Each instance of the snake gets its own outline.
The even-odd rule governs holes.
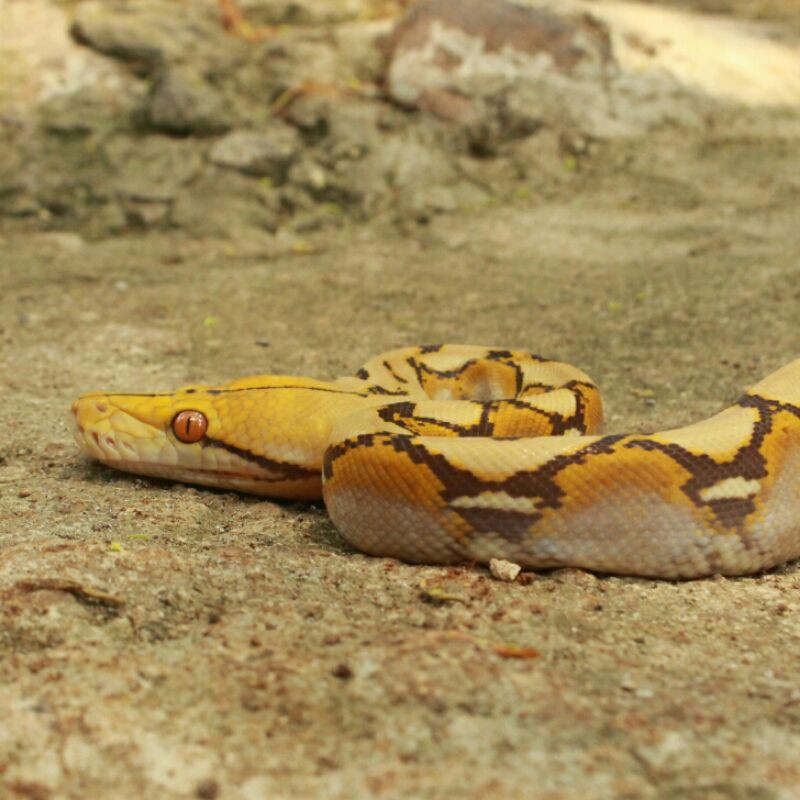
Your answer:
[[[367,554],[422,564],[488,563],[499,558],[532,570],[571,567],[602,573],[671,579],[753,574],[800,557],[800,358],[749,388],[737,401],[711,417],[683,427],[646,434],[599,434],[604,409],[597,385],[579,368],[522,351],[470,345],[447,344],[399,348],[372,358],[352,376],[328,381],[285,375],[255,375],[216,386],[193,384],[169,392],[123,394],[97,391],[81,395],[72,405],[75,436],[82,450],[105,465],[131,473],[269,497],[311,501],[322,498],[333,523],[351,545]]]

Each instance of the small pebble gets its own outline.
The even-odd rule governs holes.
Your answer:
[[[513,582],[517,577],[521,571],[521,566],[515,563],[501,559],[491,559],[489,563],[489,569],[492,576],[499,580],[507,582]]]
[[[353,672],[349,665],[344,663],[340,663],[333,669],[331,674],[335,677],[344,680],[350,680],[353,676]]]

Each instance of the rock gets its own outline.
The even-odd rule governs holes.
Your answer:
[[[380,48],[380,42],[391,32],[391,20],[376,20],[367,22],[355,22],[338,25],[332,31],[337,49],[345,63],[348,72],[357,80],[377,84],[382,80],[384,67],[384,58]]]
[[[426,184],[446,184],[456,179],[458,175],[453,163],[446,153],[434,144],[416,136],[412,132],[408,135],[399,135],[387,138],[384,146],[379,153],[379,157],[385,166],[391,184],[397,188],[414,187]]]
[[[195,73],[185,68],[168,67],[164,69],[153,85],[147,109],[147,116],[150,123],[154,128],[173,134],[182,135],[190,134],[205,135],[225,132],[235,125],[230,108],[221,94]]]
[[[557,70],[571,74],[585,61],[610,61],[610,44],[607,32],[590,20],[576,14],[558,14],[544,8],[532,8],[501,0],[462,0],[458,4],[445,0],[423,0],[402,17],[384,44],[391,57],[412,51],[427,58],[432,47],[436,52],[440,66],[452,76],[469,68],[469,53],[462,47],[465,43],[478,49],[477,56],[498,55],[507,50],[510,55],[531,55],[543,57]],[[420,89],[410,85],[398,89],[417,95]],[[450,38],[448,34],[440,35],[436,31],[451,31],[465,38]]]
[[[344,203],[358,205],[363,212],[370,213],[386,205],[397,193],[436,183],[444,185],[454,178],[455,173],[444,155],[435,150],[431,152],[422,146],[399,135],[391,135],[384,138],[382,147],[374,150],[361,159],[355,160],[342,159],[335,163],[333,179],[339,190],[337,198],[332,198],[329,191],[328,199],[341,199]],[[430,169],[430,178],[426,174],[426,169]],[[415,176],[419,183],[414,186]]]
[[[285,179],[289,166],[299,151],[302,143],[301,139],[297,131],[285,123],[277,119],[271,121],[267,127],[260,131],[239,130],[230,133],[215,143],[209,154],[210,161],[220,166],[236,169],[246,174],[261,177],[268,177],[276,183],[282,183]]]
[[[321,34],[288,34],[263,43],[258,54],[253,61],[259,77],[259,94],[272,102],[285,96],[285,91],[294,94],[312,93],[333,95],[337,93],[339,85],[345,84],[349,76],[339,54],[329,41],[331,37]]]
[[[0,214],[12,216],[27,216],[37,213],[40,207],[33,194],[33,183],[30,174],[26,174],[24,157],[21,153],[15,152],[8,147],[0,155]]]
[[[170,220],[171,203],[163,200],[141,200],[129,197],[121,200],[121,206],[125,215],[127,225],[132,228],[139,229],[167,228]]]
[[[192,140],[177,140],[164,136],[151,135],[146,137],[116,137],[105,145],[104,154],[113,171],[113,176],[109,178],[109,193],[125,201],[148,204],[169,204],[175,197],[180,189],[198,176],[202,168],[201,147]],[[153,209],[146,205],[141,210],[140,215],[144,221],[152,216]]]
[[[89,237],[94,238],[100,238],[122,232],[128,225],[128,218],[120,202],[114,201],[109,201],[98,204],[94,202],[91,207],[91,212],[88,216],[86,229]]]
[[[410,129],[399,133],[384,132],[378,144],[364,153],[357,149],[336,147],[325,156],[333,162],[328,177],[328,183],[323,198],[358,207],[362,214],[376,211],[397,199],[406,212],[416,216],[418,211],[421,216],[453,207],[447,188],[458,181],[459,174],[452,160],[433,141],[429,131]],[[432,186],[432,192],[429,196],[425,190]],[[341,140],[333,139],[334,143],[341,145]]]
[[[336,101],[330,96],[315,94],[299,94],[282,112],[282,117],[294,126],[305,132],[321,137],[328,133],[328,119],[331,107]]]
[[[17,191],[10,191],[0,195],[0,214],[6,215],[12,217],[25,217],[40,216],[44,209],[40,205],[36,198],[26,191],[21,190]]]
[[[489,569],[492,576],[499,580],[507,582],[513,582],[521,572],[521,566],[515,563],[501,559],[491,559],[489,563]]]
[[[402,215],[410,217],[417,222],[427,222],[433,215],[455,211],[458,204],[454,193],[451,187],[433,185],[413,188],[401,194],[399,205]]]
[[[249,24],[274,25],[329,25],[366,17],[370,10],[370,3],[366,0],[239,0],[239,7]]]
[[[47,132],[66,137],[83,137],[118,128],[130,127],[143,98],[138,81],[121,92],[98,86],[86,88],[73,93],[57,95],[39,107],[38,114],[41,125]]]
[[[390,96],[401,104],[425,111],[458,126],[478,156],[494,155],[502,145],[546,127],[604,138],[637,136],[663,125],[706,126],[708,119],[738,106],[795,107],[800,101],[800,77],[797,71],[797,50],[742,25],[654,4],[587,2],[583,0],[540,0],[536,8],[501,0],[422,0],[404,15],[383,43],[388,60],[386,83]]]
[[[227,170],[211,168],[208,172],[182,189],[178,194],[173,205],[171,218],[172,224],[197,235],[224,238],[239,238],[243,231],[273,232],[277,229],[280,212],[279,201],[274,191],[241,174]]]
[[[295,162],[291,167],[288,174],[288,179],[290,183],[303,189],[313,196],[322,197],[331,184],[331,179],[326,169],[312,158],[305,156]]]
[[[336,103],[330,104],[327,109],[327,137],[322,144],[332,160],[337,161],[343,158],[354,160],[362,157],[366,154],[382,147],[383,134],[378,130],[378,126],[381,110],[379,106],[373,103],[340,100]]]
[[[508,149],[508,155],[517,171],[518,177],[525,178],[535,177],[540,181],[544,176],[559,180],[573,175],[577,157],[571,150],[567,141],[554,130],[545,128],[530,136],[515,141]]]
[[[213,13],[203,13],[194,8],[183,7],[179,4],[139,0],[118,4],[96,0],[78,5],[70,31],[76,40],[106,55],[131,63],[142,72],[149,72],[165,63],[178,61],[192,54],[196,57],[198,49],[206,49],[224,41],[226,36]]]
[[[528,8],[501,0],[463,0],[457,4],[442,0],[424,0],[403,16],[384,44],[389,60],[387,83],[389,94],[399,103],[421,109],[465,128],[480,155],[490,154],[496,143],[530,134],[543,124],[575,124],[591,114],[611,114],[604,84],[614,67],[607,30],[587,15],[557,13],[541,8]]]

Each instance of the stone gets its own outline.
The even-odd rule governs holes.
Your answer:
[[[128,226],[128,220],[125,210],[119,201],[107,201],[100,204],[96,203],[91,206],[91,212],[88,216],[86,228],[87,234],[90,238],[99,238],[120,233]]]
[[[149,229],[164,228],[168,226],[171,207],[170,202],[159,200],[140,200],[128,197],[122,200],[121,204],[128,226],[135,229]]]
[[[288,179],[290,183],[303,189],[313,196],[321,196],[330,186],[330,177],[326,169],[316,161],[304,155],[291,166],[288,175]]]
[[[367,22],[359,21],[338,25],[332,31],[337,47],[349,73],[358,81],[376,84],[382,80],[385,60],[379,44],[391,31],[391,20],[373,20]]]
[[[399,204],[401,214],[418,222],[428,222],[435,214],[454,212],[457,208],[457,202],[452,187],[432,185],[412,188],[405,192],[401,193]]]
[[[457,173],[452,161],[440,148],[412,134],[408,135],[398,135],[387,138],[384,148],[379,152],[386,167],[391,184],[398,188],[428,184],[445,184],[457,178]]]
[[[458,41],[437,38],[436,30],[457,31],[472,40],[471,44],[481,43],[478,55],[499,54],[506,50],[513,54],[545,56],[555,69],[568,73],[574,72],[582,62],[589,60],[607,62],[611,56],[609,35],[601,26],[582,15],[565,13],[559,14],[544,8],[532,8],[501,0],[460,0],[459,4],[445,0],[425,0],[413,6],[399,21],[383,46],[392,57],[411,50],[427,56],[432,45],[437,51],[438,63],[445,71],[455,74],[466,66],[467,52],[459,52]]]
[[[336,103],[333,97],[325,95],[308,93],[297,96],[282,112],[282,117],[294,126],[305,132],[313,134],[318,137],[326,135],[328,127],[328,119],[331,107]]]
[[[270,121],[267,127],[259,131],[238,130],[230,133],[215,143],[209,154],[210,161],[217,165],[238,170],[246,174],[261,177],[267,177],[277,183],[284,181],[290,165],[299,151],[302,143],[300,136],[294,128],[279,120],[275,119]]]
[[[66,137],[83,137],[108,131],[116,127],[121,128],[130,127],[144,96],[137,84],[128,87],[122,92],[99,86],[89,87],[70,93],[57,95],[38,107],[38,117],[44,129],[50,133]]]
[[[172,210],[171,220],[173,225],[194,234],[222,238],[238,238],[242,231],[274,232],[278,225],[280,211],[277,200],[272,198],[274,192],[241,174],[227,170],[210,168],[208,172],[184,188],[177,194]]]
[[[582,133],[597,139],[639,136],[665,124],[692,127],[706,125],[710,115],[727,114],[735,107],[796,107],[800,99],[800,75],[797,70],[797,49],[770,39],[769,34],[730,21],[650,4],[588,2],[584,0],[538,0],[536,7],[500,0],[421,0],[402,16],[382,45],[387,57],[386,84],[389,95],[398,103],[432,114],[464,132],[476,156],[493,156],[507,143],[546,127]]]
[[[348,74],[339,54],[324,33],[292,33],[263,42],[257,55],[252,60],[259,70],[261,93],[273,102],[285,96],[283,92],[288,92],[290,97],[305,93],[336,94],[338,86],[347,82]]]
[[[508,582],[514,582],[521,571],[521,565],[502,559],[491,559],[489,563],[489,570],[493,577],[501,581]]]
[[[353,160],[382,147],[383,134],[378,130],[378,123],[381,111],[380,107],[373,103],[343,100],[328,107],[327,122],[327,136],[324,141],[323,145],[333,162],[344,158]]]
[[[612,115],[604,82],[615,68],[607,29],[587,15],[525,7],[501,0],[463,0],[457,4],[442,0],[424,0],[403,16],[383,45],[388,57],[387,86],[390,96],[403,105],[419,108],[467,130],[479,155],[490,155],[496,143],[528,135],[542,125],[582,123],[593,115]]]
[[[180,189],[200,174],[203,165],[200,146],[192,140],[178,140],[162,135],[153,135],[145,137],[117,136],[104,146],[104,154],[111,168],[109,192],[120,199],[147,204],[169,203],[173,200]],[[144,207],[140,213],[143,218],[151,216],[152,208]]]
[[[154,128],[176,135],[208,135],[229,131],[235,124],[232,111],[221,94],[194,72],[185,68],[168,67],[163,70],[153,85],[147,108],[147,118]]]
[[[0,196],[0,214],[12,217],[23,217],[40,216],[43,210],[37,199],[26,191],[20,190],[21,191],[8,192]]]
[[[94,0],[82,3],[77,7],[70,31],[78,42],[106,55],[128,62],[139,68],[139,72],[149,72],[165,63],[178,61],[201,49],[206,49],[227,38],[213,13],[202,13],[196,9],[190,9],[179,4],[140,0],[118,4]]]
[[[330,25],[368,16],[370,9],[370,0],[239,0],[238,5],[249,24],[276,25]]]

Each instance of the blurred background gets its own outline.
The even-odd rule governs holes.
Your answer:
[[[263,372],[337,377],[393,346],[450,341],[525,349],[573,362],[599,382],[607,402],[607,431],[650,430],[703,418],[800,352],[800,4],[786,0],[691,0],[631,3],[608,0],[0,0],[0,798],[101,798],[501,797],[506,798],[791,798],[800,792],[797,571],[793,566],[756,578],[676,584],[598,577],[570,569],[500,584],[482,570],[413,567],[357,555],[343,543],[320,506],[280,504],[112,474],[80,456],[65,421],[75,395],[96,388],[148,391]]]
[[[796,45],[789,38],[800,26],[793,4],[750,0],[638,5],[599,2],[516,5],[505,2],[400,2],[396,0],[150,0],[146,2],[50,2],[46,0],[3,0],[0,34],[0,111],[4,146],[0,163],[0,212],[5,229],[75,230],[94,238],[135,231],[179,230],[195,236],[243,237],[268,247],[267,235],[289,230],[303,233],[386,215],[402,224],[426,223],[431,217],[515,200],[541,202],[566,189],[574,196],[577,171],[598,167],[592,149],[670,127],[698,130],[779,133],[778,120],[764,117],[768,110],[795,107],[800,100]],[[728,15],[699,18],[678,11],[692,6]],[[733,23],[738,18],[771,22],[763,27]]]

